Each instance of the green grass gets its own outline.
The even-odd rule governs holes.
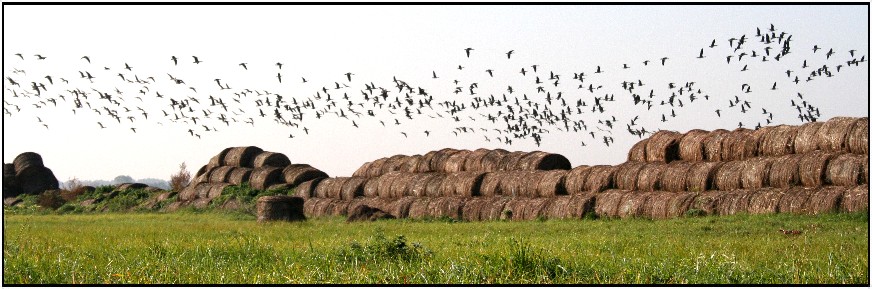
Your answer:
[[[640,220],[557,220],[518,222],[468,222],[392,220],[346,224],[342,218],[313,219],[303,222],[256,223],[253,216],[243,214],[178,212],[174,213],[40,214],[7,214],[4,218],[3,277],[6,284],[107,283],[117,284],[140,283],[152,284],[217,283],[257,284],[272,283],[440,283],[467,284],[471,283],[658,284],[869,284],[868,214],[832,214],[805,216],[783,214],[680,218],[660,221]],[[803,230],[800,236],[786,236],[777,231],[782,228]]]

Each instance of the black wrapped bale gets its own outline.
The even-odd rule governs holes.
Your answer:
[[[59,182],[51,170],[46,167],[41,167],[35,168],[31,167],[22,172],[18,172],[16,178],[16,182],[21,191],[22,194],[38,194],[48,190],[55,190],[59,189]]]

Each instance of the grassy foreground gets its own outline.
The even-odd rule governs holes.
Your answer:
[[[462,283],[707,284],[869,284],[869,214],[829,214],[816,216],[776,215],[746,215],[684,218],[658,221],[640,220],[556,220],[521,222],[470,222],[393,220],[347,224],[341,218],[313,219],[305,222],[257,224],[252,216],[238,214],[177,212],[173,213],[124,213],[64,215],[4,215],[3,277],[6,284],[109,283],[117,284],[136,283],[156,284],[211,283],[259,284],[264,283]],[[803,230],[801,235],[787,236],[778,232],[782,229]]]

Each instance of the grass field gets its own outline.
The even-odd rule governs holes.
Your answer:
[[[448,220],[417,221],[393,220],[347,224],[341,218],[311,219],[305,222],[257,224],[252,216],[239,214],[178,212],[172,213],[43,214],[6,214],[4,218],[3,277],[6,284],[104,283],[120,284],[135,283],[158,284],[213,283],[255,284],[270,283],[513,283],[654,284],[869,284],[869,213],[802,216],[784,214],[692,217],[658,221],[640,220],[553,220],[522,222],[455,222]],[[787,236],[778,232],[782,229],[803,230],[801,235]]]

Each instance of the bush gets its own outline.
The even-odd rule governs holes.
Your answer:
[[[433,252],[418,243],[412,243],[411,246],[403,235],[398,235],[391,239],[387,238],[381,230],[377,230],[374,236],[370,238],[366,244],[361,244],[355,241],[350,244],[348,248],[341,249],[337,254],[341,260],[348,260],[355,264],[361,262],[376,261],[374,262],[389,261],[395,261],[416,262],[432,256]]]
[[[54,210],[60,207],[67,202],[61,196],[60,191],[56,190],[49,190],[39,194],[39,195],[36,201],[36,204],[41,207],[49,209]]]
[[[186,169],[186,165],[184,162],[179,165],[179,171],[175,174],[170,175],[170,184],[171,190],[176,191],[174,192],[179,192],[190,184],[191,178],[191,173]]]

